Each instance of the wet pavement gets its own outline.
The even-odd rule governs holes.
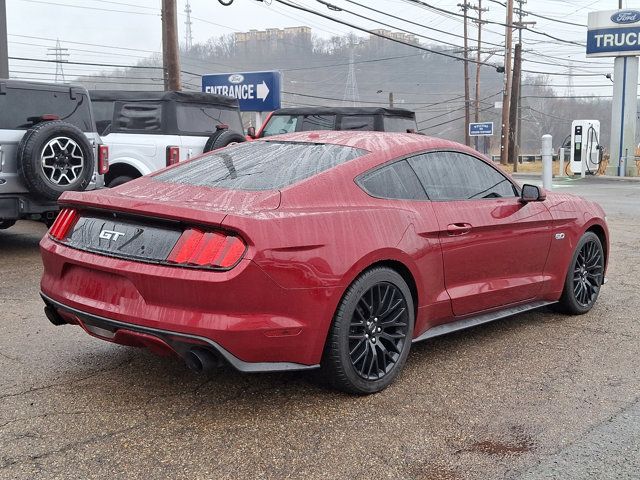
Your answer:
[[[206,375],[191,373],[178,361],[92,339],[75,326],[53,327],[44,317],[37,287],[41,270],[37,244],[46,229],[28,221],[0,233],[0,479],[61,478],[215,478],[248,479],[262,478],[349,479],[372,478],[453,480],[462,479],[637,479],[640,475],[640,269],[640,183],[558,181],[558,188],[599,200],[607,210],[612,236],[612,256],[608,282],[594,310],[583,317],[566,317],[547,310],[531,312],[466,331],[414,345],[401,379],[382,393],[367,397],[352,397],[329,390],[310,373],[245,375],[226,368]]]

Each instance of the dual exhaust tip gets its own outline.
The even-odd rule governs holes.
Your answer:
[[[221,367],[224,362],[216,355],[207,349],[201,348],[194,348],[184,353],[183,359],[190,370],[198,372],[203,372],[215,369]]]
[[[198,372],[203,372],[215,369],[223,366],[224,362],[220,357],[209,350],[204,348],[200,348],[196,347],[186,351],[183,355],[181,355],[187,366],[190,370]],[[58,326],[69,323],[50,305],[46,305],[44,309],[45,315],[53,325]]]

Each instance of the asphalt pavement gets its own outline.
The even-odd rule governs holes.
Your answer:
[[[640,183],[588,180],[557,180],[556,189],[599,200],[607,211],[612,237],[612,256],[607,283],[595,308],[583,317],[566,317],[544,309],[414,345],[402,377],[382,394],[356,398],[329,390],[311,373],[244,375],[227,368],[204,375],[191,372],[179,361],[93,339],[74,326],[54,327],[44,318],[38,285],[41,267],[37,245],[46,228],[33,222],[20,222],[11,230],[0,231],[0,479],[182,478],[197,479],[352,479],[377,478],[450,480],[473,479],[640,479],[640,273]]]

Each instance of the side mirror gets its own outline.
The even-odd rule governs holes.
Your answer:
[[[526,184],[522,186],[521,198],[521,202],[524,203],[534,202],[538,202],[546,200],[546,193],[542,189],[534,185]]]
[[[256,137],[256,131],[255,127],[251,126],[247,128],[247,134],[250,138],[255,139]]]

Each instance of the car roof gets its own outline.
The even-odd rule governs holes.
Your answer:
[[[172,102],[209,104],[234,108],[238,108],[238,100],[231,97],[200,92],[156,91],[114,90],[91,90],[89,94],[92,101],[146,101],[151,100]]]
[[[289,107],[275,110],[272,115],[335,115],[339,114],[344,115],[373,115],[378,114],[390,116],[399,116],[415,119],[415,112],[406,109],[377,107]]]
[[[471,150],[458,143],[446,140],[413,133],[400,133],[365,131],[311,131],[309,132],[299,132],[268,137],[261,141],[286,142],[295,142],[342,145],[365,150],[372,153],[378,153],[388,157],[398,153],[444,148],[464,151]]]

